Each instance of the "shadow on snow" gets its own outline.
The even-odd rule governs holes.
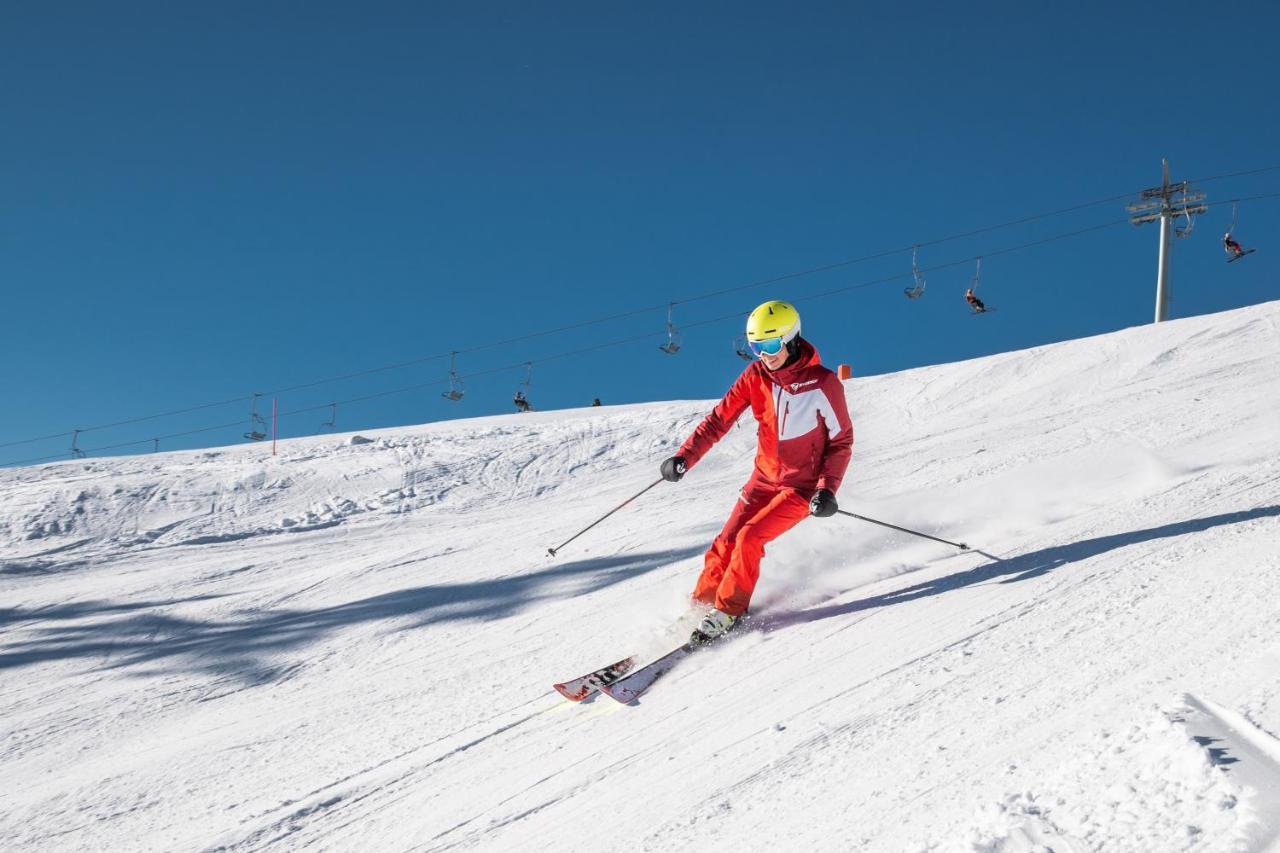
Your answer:
[[[272,661],[273,656],[307,646],[347,626],[383,620],[401,620],[401,629],[462,620],[496,620],[516,614],[535,602],[590,593],[701,553],[700,547],[582,560],[509,577],[462,583],[423,585],[311,610],[285,609],[250,612],[222,620],[200,620],[164,614],[163,609],[224,597],[211,594],[182,599],[118,603],[91,601],[29,609],[0,607],[0,627],[31,623],[27,636],[0,644],[0,670],[56,661],[96,658],[101,669],[166,665],[212,674],[250,686],[277,681],[299,668],[296,662]],[[1270,506],[1085,540],[1039,550],[868,598],[761,617],[760,628],[768,630],[931,597],[989,581],[1012,583],[1040,577],[1061,567],[1128,546],[1280,515],[1280,506]]]
[[[1105,536],[1052,547],[989,563],[961,572],[923,582],[884,594],[842,603],[763,616],[759,621],[761,630],[771,630],[799,623],[811,622],[934,596],[997,579],[1002,583],[1012,583],[1040,577],[1069,563],[1083,561],[1116,549],[1159,539],[1206,531],[1215,527],[1280,516],[1280,506],[1268,506]]]
[[[30,609],[0,609],[0,625],[76,621],[82,624],[29,627],[30,636],[0,644],[0,670],[56,661],[97,658],[99,667],[109,669],[145,665],[177,665],[250,684],[265,684],[297,669],[296,663],[268,662],[271,656],[303,647],[349,625],[385,620],[402,620],[401,629],[460,620],[493,620],[510,616],[539,601],[588,594],[702,552],[701,547],[582,560],[499,579],[415,587],[312,610],[284,609],[245,613],[221,621],[184,618],[156,611],[217,596],[133,603],[85,602]]]

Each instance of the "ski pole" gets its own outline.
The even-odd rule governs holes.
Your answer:
[[[854,513],[841,510],[837,510],[838,513],[860,520],[889,528],[913,535],[953,546],[965,551],[971,550],[967,544],[954,542],[934,536],[874,519]]]
[[[548,548],[548,552],[550,556],[555,557],[558,551],[583,534],[654,487],[663,482],[663,478],[659,478],[636,494],[626,500],[580,531],[560,545],[554,548]]]

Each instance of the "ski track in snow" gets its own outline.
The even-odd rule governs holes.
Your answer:
[[[1280,302],[1259,307],[846,383],[857,443],[840,500],[845,508],[971,543],[969,554],[845,519],[810,520],[770,546],[749,627],[673,670],[631,707],[601,696],[573,706],[549,686],[634,652],[655,656],[677,642],[684,598],[752,460],[755,424],[747,417],[679,486],[662,485],[550,559],[545,552],[643,486],[709,407],[703,400],[498,417],[285,442],[274,459],[257,446],[71,462],[0,472],[0,848],[18,850],[561,850],[567,842],[623,850],[831,848],[878,851],[1280,851],[1280,370]]]

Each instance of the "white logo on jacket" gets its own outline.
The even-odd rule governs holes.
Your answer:
[[[829,439],[839,435],[842,429],[834,407],[824,391],[819,387],[799,393],[791,393],[777,386],[774,399],[779,441],[797,438],[807,434],[820,425],[819,416],[826,425]]]

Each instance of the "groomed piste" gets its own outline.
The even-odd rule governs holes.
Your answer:
[[[0,842],[2,850],[470,850],[1269,851],[1280,841],[1280,302],[957,363],[846,381],[856,440],[840,506],[971,544],[970,554],[842,517],[808,520],[770,547],[748,625],[665,676],[635,704],[565,701],[550,685],[632,654],[655,655],[671,646],[703,553],[751,466],[751,416],[677,486],[662,484],[557,554],[545,552],[645,484],[712,403],[704,400],[543,412],[282,442],[278,457],[260,445],[62,463],[0,471]]]

